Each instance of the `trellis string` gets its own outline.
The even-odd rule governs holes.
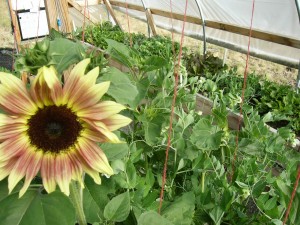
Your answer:
[[[83,25],[82,28],[82,42],[86,41],[85,40],[85,28],[86,14],[86,9],[88,4],[87,0],[85,0],[84,9]]]
[[[163,171],[162,182],[160,196],[160,201],[158,211],[159,215],[161,212],[162,205],[164,194],[164,187],[166,182],[167,170],[168,155],[171,144],[172,129],[172,125],[173,121],[175,107],[177,94],[178,80],[178,75],[180,68],[181,57],[182,53],[182,49],[184,37],[184,32],[186,20],[186,16],[188,3],[188,0],[186,0],[184,16],[184,18],[181,35],[181,39],[177,65],[174,65],[174,75],[175,79],[174,92],[172,103],[170,118],[169,128],[168,133],[168,137],[166,150],[164,166]]]
[[[132,41],[132,37],[130,27],[130,22],[128,12],[128,5],[127,1],[125,1],[126,3],[126,15],[128,27],[129,36],[130,42],[130,46],[131,48],[133,44]]]
[[[297,176],[294,186],[291,197],[289,202],[288,207],[286,211],[285,216],[283,221],[283,225],[285,225],[288,219],[289,214],[292,207],[292,204],[297,190],[299,182],[300,176],[300,165],[298,165],[298,169]]]
[[[238,148],[239,134],[241,126],[242,114],[243,114],[242,110],[244,102],[245,91],[247,86],[248,69],[250,54],[250,47],[252,32],[253,21],[254,15],[255,4],[255,0],[253,0],[252,3],[252,9],[251,18],[249,35],[248,40],[248,46],[246,59],[246,63],[244,73],[244,78],[242,91],[240,107],[240,113],[239,111],[240,116],[238,118],[238,128],[236,137],[235,142],[236,140],[236,145],[233,157],[232,164],[232,170],[229,181],[232,182],[235,170],[235,163],[237,156]]]

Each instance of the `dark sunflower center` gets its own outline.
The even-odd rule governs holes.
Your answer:
[[[70,147],[75,144],[82,128],[81,124],[78,122],[78,118],[70,109],[65,106],[47,106],[44,108],[38,110],[36,114],[31,117],[28,122],[29,129],[28,130],[28,135],[30,139],[32,145],[34,145],[45,152],[49,152],[58,153],[61,151],[66,150]]]

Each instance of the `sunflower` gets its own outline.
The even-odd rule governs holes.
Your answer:
[[[85,70],[91,59],[85,59],[77,64],[71,71],[64,74],[64,84],[61,83],[53,67],[41,67],[29,90],[19,78],[7,73],[0,73],[0,109],[6,113],[0,115],[0,181],[8,176],[8,188],[10,193],[21,179],[25,177],[24,184],[19,193],[20,197],[25,193],[34,177],[40,173],[45,190],[49,193],[55,190],[57,184],[63,193],[69,196],[69,187],[71,180],[78,181],[83,187],[82,176],[84,172],[91,176],[97,184],[101,184],[100,173],[112,176],[113,172],[106,156],[97,143],[102,142],[119,143],[119,139],[112,131],[129,124],[132,120],[117,113],[126,107],[113,101],[100,101],[101,97],[106,93],[109,87],[110,82],[95,83],[99,72],[98,67],[85,74]]]

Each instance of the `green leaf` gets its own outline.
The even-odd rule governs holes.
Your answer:
[[[152,211],[148,211],[141,214],[141,215],[138,220],[138,225],[174,225],[174,224],[157,213],[158,212]]]
[[[263,144],[258,141],[247,138],[242,138],[239,144],[239,149],[243,152],[250,155],[257,156],[261,155],[263,152]]]
[[[85,187],[83,190],[83,202],[84,210],[86,217],[87,221],[90,223],[95,222],[99,222],[99,218],[104,219],[103,212],[105,206],[109,201],[108,194],[113,193],[114,193],[114,185],[112,181],[112,179],[108,179],[104,177],[102,177],[102,184],[100,185],[96,184],[93,180],[93,179],[88,176],[86,176],[85,181]]]
[[[221,143],[221,140],[223,132],[219,130],[216,126],[212,125],[212,123],[208,118],[202,117],[194,127],[193,130],[190,140],[199,148],[202,149],[213,150],[218,149]]]
[[[273,197],[267,201],[264,205],[264,210],[270,210],[274,208],[277,204],[277,197]]]
[[[128,161],[126,165],[126,170],[128,187],[131,188],[135,188],[135,187],[137,184],[137,175],[135,167],[133,163],[129,160]]]
[[[147,115],[141,115],[139,118],[142,123],[143,123],[145,135],[146,143],[151,146],[156,144],[161,132],[162,126],[162,121],[164,121],[164,117],[159,115],[157,115],[152,119],[145,116]]]
[[[160,69],[167,65],[168,61],[161,57],[157,56],[151,56],[149,57],[144,61],[142,69],[145,72],[149,72],[151,71]]]
[[[178,198],[162,211],[162,216],[166,218],[170,221],[175,225],[188,225],[192,224],[195,207],[195,197],[194,193],[190,192],[186,192],[182,196]]]
[[[50,42],[49,48],[47,52],[47,58],[52,61],[50,61],[49,64],[54,65],[56,68],[59,74],[60,74],[71,65],[79,62],[84,59],[85,51],[81,43],[79,42],[74,42],[68,39],[62,38],[55,38],[54,40]]]
[[[0,225],[6,225],[10,224],[17,225],[66,225],[75,224],[75,214],[73,206],[70,201],[65,195],[60,192],[55,192],[50,194],[44,195],[37,191],[27,191],[24,196],[18,199],[18,193],[13,194],[8,196],[0,201]]]
[[[138,91],[136,86],[132,84],[132,83],[129,78],[128,75],[115,68],[109,68],[107,72],[96,81],[110,81],[111,83],[108,91],[107,94],[111,96],[119,103],[128,105],[133,108],[137,107],[136,106],[136,102],[135,100],[137,97],[139,92]]]
[[[0,202],[8,196],[8,184],[7,179],[3,179],[5,180],[0,181]],[[19,191],[22,187],[22,182],[19,182],[12,192],[11,194],[12,194]]]
[[[127,155],[129,151],[129,147],[128,147],[127,143],[104,143],[100,145],[101,149],[103,150],[109,161],[113,161],[118,159],[122,159]]]
[[[109,220],[116,222],[121,222],[125,220],[128,216],[130,212],[130,199],[129,192],[125,192],[115,197],[105,206],[104,211],[104,217]]]
[[[221,220],[224,215],[224,211],[218,206],[216,207],[211,211],[210,210],[209,215],[213,221],[214,221],[215,225],[219,225],[221,224]]]
[[[108,46],[107,50],[110,56],[114,59],[118,61],[124,65],[130,68],[133,67],[133,60],[131,56],[132,50],[127,46],[123,44],[113,40],[109,39],[105,39],[105,40],[108,44]]]

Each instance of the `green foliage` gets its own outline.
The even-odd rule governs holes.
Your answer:
[[[299,120],[300,114],[300,94],[295,92],[290,86],[282,85],[276,83],[261,79],[254,73],[247,76],[247,85],[244,94],[244,105],[253,107],[258,111],[260,115],[265,117],[265,122],[275,128],[285,126],[293,130],[298,137],[300,134],[300,124]],[[214,99],[216,95],[222,94],[222,99],[230,109],[239,110],[241,99],[244,80],[237,72],[235,68],[229,70],[226,64],[223,67],[220,59],[209,54],[205,59],[198,53],[191,52],[184,55],[185,64],[189,74],[196,77],[198,79],[199,91],[204,95],[212,99]]]
[[[153,56],[159,56],[163,59],[167,59],[168,60],[173,58],[173,50],[176,55],[179,51],[179,43],[175,42],[174,45],[169,37],[156,36],[149,38],[142,34],[129,33],[123,32],[118,26],[114,26],[108,21],[92,26],[88,26],[85,30],[85,41],[104,50],[108,49],[109,43],[107,43],[107,39],[113,40],[117,42],[125,44],[127,46],[131,46],[135,51],[141,58],[145,58]],[[78,32],[77,37],[79,40],[82,36],[82,33]],[[120,49],[119,52],[123,52]]]
[[[75,214],[74,209],[69,199],[63,194],[59,192],[55,192],[50,194],[43,195],[39,190],[29,190],[22,198],[18,198],[18,192],[12,193],[11,195],[1,196],[0,205],[1,203],[0,212],[0,224],[3,225],[9,224],[22,225],[32,224],[45,225],[69,225],[75,223]],[[7,187],[7,183],[2,181],[0,183],[0,191]]]
[[[115,68],[103,68],[97,82],[111,81],[110,89],[105,97],[127,105],[128,109],[121,112],[133,120],[132,124],[116,133],[123,142],[119,144],[101,143],[100,146],[108,158],[115,174],[108,178],[102,177],[102,185],[96,185],[90,177],[86,176],[83,197],[84,209],[88,222],[97,225],[150,225],[162,224],[171,225],[226,224],[239,225],[280,224],[288,204],[296,177],[297,166],[300,162],[299,153],[287,147],[286,140],[291,134],[284,129],[275,134],[269,132],[265,125],[266,117],[262,117],[251,105],[259,97],[254,93],[256,78],[249,77],[249,81],[253,83],[253,89],[248,89],[246,96],[251,97],[244,112],[244,125],[239,132],[228,129],[227,110],[228,104],[237,110],[241,87],[240,78],[232,76],[236,70],[224,70],[220,76],[213,75],[213,69],[204,69],[210,76],[202,80],[194,77],[188,77],[188,70],[183,66],[175,66],[180,77],[177,89],[177,99],[174,104],[174,114],[171,131],[169,130],[171,109],[175,84],[173,57],[161,61],[159,56],[142,54],[127,45],[111,40],[103,39],[112,58],[129,67],[129,73],[122,72]],[[38,190],[31,188],[23,198],[17,200],[18,186],[11,195],[7,195],[7,181],[0,181],[0,223],[27,224],[35,225],[46,224],[75,224],[74,208],[65,196],[56,192],[49,195],[44,195],[42,187],[37,180]],[[211,116],[203,116],[195,111],[196,101],[195,94],[199,91],[209,90],[214,102]],[[167,163],[167,179],[164,187],[164,197],[160,216],[157,212],[162,184],[162,173],[164,166],[165,153],[170,133],[169,159]],[[289,224],[300,224],[299,200],[297,197],[293,204]],[[259,81],[256,86],[263,90],[263,86]],[[34,222],[29,215],[38,215]],[[19,212],[26,212],[21,219]],[[233,81],[228,85],[227,80]],[[233,166],[235,151],[236,158]],[[142,42],[142,36],[138,40]]]

